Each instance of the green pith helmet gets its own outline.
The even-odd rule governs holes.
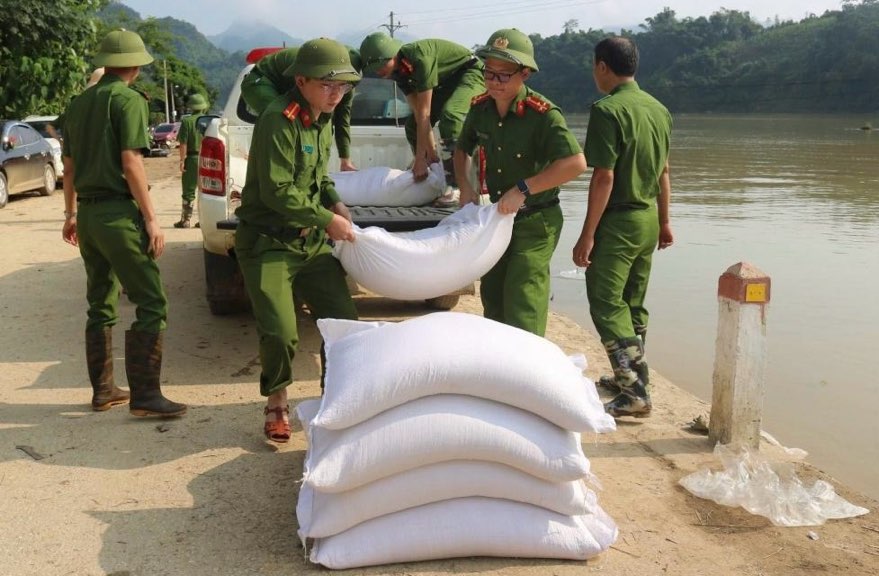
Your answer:
[[[96,66],[102,67],[123,68],[148,65],[155,60],[148,52],[140,36],[135,32],[122,29],[110,31],[100,44],[99,50],[93,61]]]
[[[536,71],[539,69],[534,58],[534,50],[532,41],[527,35],[515,28],[498,30],[490,36],[486,45],[476,51],[476,55],[482,59],[492,58],[512,62],[532,69]]]
[[[342,43],[326,38],[319,38],[305,43],[300,47],[294,62],[285,72],[285,76],[301,76],[314,79],[348,82],[357,82],[362,78],[352,65],[348,50]]]
[[[349,46],[345,46],[348,50],[351,63],[355,70],[362,72],[363,65],[359,50],[356,49]]]
[[[208,103],[206,99],[200,93],[195,93],[190,95],[187,101],[187,107],[194,111],[205,111],[208,107]]]
[[[382,32],[376,32],[367,36],[360,45],[360,55],[363,66],[363,73],[373,73],[379,68],[388,60],[395,57],[403,43]]]

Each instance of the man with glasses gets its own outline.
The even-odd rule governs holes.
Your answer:
[[[241,97],[257,117],[275,99],[291,90],[295,84],[294,79],[285,74],[295,60],[299,47],[288,47],[262,57],[241,82]],[[357,169],[351,158],[351,114],[355,90],[347,92],[332,114],[332,121],[335,141],[340,161],[340,171],[353,171]],[[350,60],[355,70],[359,72],[362,68],[359,53],[356,49],[348,47]]]
[[[374,74],[380,77],[393,79],[406,96],[412,112],[406,123],[406,135],[414,154],[413,174],[417,182],[427,177],[430,164],[440,161],[432,127],[438,123],[441,141],[443,167],[446,174],[446,190],[438,204],[456,204],[455,194],[456,182],[452,155],[472,98],[485,90],[479,61],[469,49],[449,41],[438,39],[418,40],[405,45],[380,31],[366,36],[361,45],[360,50],[364,73]]]
[[[591,316],[613,368],[616,396],[604,407],[614,417],[624,416],[648,417],[652,409],[649,387],[649,372],[644,353],[648,315],[644,302],[651,269],[653,251],[672,246],[673,236],[669,218],[670,182],[668,163],[672,122],[671,114],[659,101],[640,89],[634,78],[638,64],[638,50],[633,41],[622,37],[610,37],[599,42],[594,49],[593,78],[599,91],[608,95],[592,104],[585,145],[593,172],[590,182],[586,217],[572,256],[575,264],[586,268],[586,284]]]
[[[461,204],[477,203],[479,195],[467,177],[474,153],[479,147],[485,159],[484,181],[480,182],[502,214],[516,214],[510,245],[500,260],[481,280],[480,291],[485,317],[543,336],[546,328],[550,289],[550,260],[559,240],[564,218],[559,203],[559,186],[575,178],[586,169],[586,162],[577,140],[569,130],[559,109],[545,98],[526,86],[525,81],[538,69],[530,37],[515,29],[503,29],[494,33],[476,54],[484,60],[486,92],[474,98],[464,124],[454,157]]]
[[[331,118],[334,110],[360,77],[351,64],[347,48],[338,42],[323,38],[304,43],[286,73],[295,83],[290,91],[270,103],[255,122],[241,205],[236,211],[239,221],[235,239],[236,253],[257,324],[261,364],[260,391],[266,399],[264,434],[272,442],[288,442],[290,435],[286,389],[293,379],[293,360],[298,341],[294,294],[307,304],[315,318],[358,318],[341,265],[333,256],[326,239],[354,241],[349,211],[341,201],[327,172],[332,139]]]

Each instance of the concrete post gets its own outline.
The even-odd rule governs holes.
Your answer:
[[[766,319],[770,293],[770,278],[751,264],[741,262],[726,270],[719,278],[718,289],[719,312],[713,380],[713,391],[709,427],[709,438],[714,442],[758,449],[761,431],[766,359]]]

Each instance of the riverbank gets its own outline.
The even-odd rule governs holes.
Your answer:
[[[60,241],[62,197],[14,197],[0,217],[3,232],[0,319],[0,362],[3,372],[0,397],[0,556],[7,559],[1,572],[16,575],[172,575],[327,574],[325,570],[307,563],[298,544],[294,511],[306,445],[301,429],[296,429],[291,443],[278,449],[265,444],[261,436],[262,406],[257,384],[259,368],[254,322],[251,316],[213,317],[205,304],[199,230],[173,230],[180,202],[175,158],[147,159],[153,197],[166,232],[167,250],[160,262],[171,309],[165,347],[163,385],[168,397],[192,406],[186,418],[168,421],[134,420],[123,407],[96,414],[87,407],[90,395],[82,351],[85,282],[78,251]],[[441,574],[453,572],[531,576],[601,573],[616,575],[671,574],[838,574],[865,575],[879,573],[879,503],[854,492],[805,463],[794,464],[804,482],[825,478],[849,501],[873,510],[869,515],[809,528],[777,528],[761,517],[693,497],[676,483],[681,477],[714,463],[708,439],[687,429],[690,420],[708,412],[708,406],[655,373],[655,407],[652,419],[621,421],[616,433],[584,437],[584,448],[603,487],[599,501],[620,526],[620,538],[610,551],[586,563],[507,559],[458,559],[351,571],[358,574]],[[553,314],[546,336],[569,353],[585,353],[590,363],[588,375],[594,378],[609,369],[598,340],[568,318]],[[299,378],[290,388],[291,404],[319,395],[318,336],[313,322],[304,316],[295,370]],[[427,312],[421,305],[368,297],[356,298],[363,319],[399,320]],[[115,349],[117,378],[124,383],[122,330],[133,318],[133,306],[123,302]],[[478,298],[464,297],[456,310],[480,314]],[[760,450],[776,459],[787,458],[780,449],[766,444]]]

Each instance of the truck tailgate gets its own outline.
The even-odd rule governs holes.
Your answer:
[[[375,207],[351,206],[349,208],[354,223],[361,227],[377,226],[392,232],[412,231],[436,226],[445,217],[455,212],[458,208],[439,208],[430,206],[408,207]],[[237,217],[217,222],[217,229],[232,230],[237,228]]]

